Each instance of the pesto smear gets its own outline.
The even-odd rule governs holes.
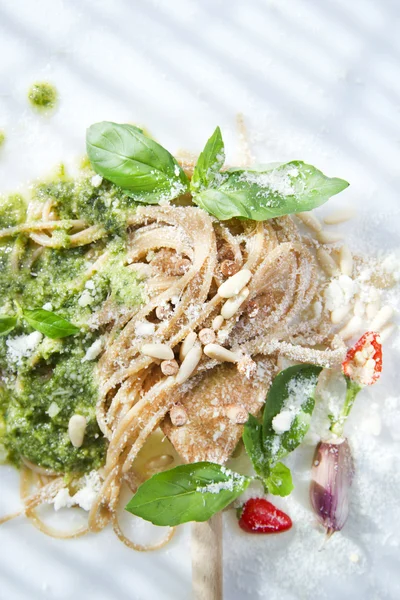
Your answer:
[[[29,90],[28,94],[28,98],[30,102],[35,108],[42,109],[51,109],[55,107],[57,100],[58,95],[55,86],[54,86],[47,82],[38,82],[33,84]]]
[[[0,239],[0,316],[18,316],[17,302],[25,310],[43,308],[65,318],[79,328],[79,333],[62,339],[51,339],[34,330],[22,318],[12,331],[0,337],[0,458],[18,465],[24,459],[57,472],[83,473],[103,465],[106,451],[106,442],[97,425],[95,407],[98,396],[96,365],[103,335],[112,322],[112,314],[131,310],[145,301],[144,287],[138,275],[127,267],[126,219],[135,209],[135,204],[121,189],[111,183],[93,178],[93,172],[86,172],[75,181],[62,174],[55,180],[40,183],[35,187],[31,201],[35,207],[42,207],[51,200],[51,209],[61,220],[84,219],[88,226],[99,224],[105,233],[98,241],[75,248],[70,247],[70,229],[65,228],[55,232],[58,248],[42,248],[23,234]],[[0,198],[0,229],[16,226],[27,221],[27,202],[20,194]],[[87,424],[83,445],[78,449],[72,445],[68,435],[68,421],[75,413],[86,417]],[[90,269],[100,256],[106,256],[95,270]],[[40,217],[40,216],[29,216],[29,222]],[[19,267],[15,269],[16,257]]]

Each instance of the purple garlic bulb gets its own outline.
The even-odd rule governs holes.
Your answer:
[[[328,536],[342,529],[348,517],[350,490],[354,474],[354,464],[348,440],[343,438],[336,441],[320,442],[316,449],[312,469],[310,491],[310,498],[313,509],[320,523],[326,528]]]

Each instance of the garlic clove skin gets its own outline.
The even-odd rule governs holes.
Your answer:
[[[342,529],[348,517],[349,509],[350,492],[355,470],[350,446],[347,439],[338,439],[319,443],[315,452],[311,476],[310,498],[313,509],[320,523],[326,528],[328,536]]]

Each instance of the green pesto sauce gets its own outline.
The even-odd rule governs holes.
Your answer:
[[[47,82],[38,82],[33,84],[29,90],[28,94],[28,98],[30,102],[35,108],[42,109],[50,109],[55,107],[57,100],[58,95],[55,87]]]
[[[106,447],[104,439],[98,428],[95,416],[95,402],[97,391],[93,377],[93,364],[88,362],[81,363],[83,353],[71,351],[52,360],[40,362],[36,369],[28,370],[20,374],[17,389],[3,391],[3,419],[6,425],[2,442],[11,459],[17,462],[21,456],[41,466],[50,468],[57,472],[83,472],[100,467],[104,460]],[[87,424],[83,445],[79,448],[73,448],[68,436],[68,421],[73,414],[85,415]]]
[[[104,462],[106,442],[97,425],[95,411],[98,394],[95,372],[96,360],[82,361],[87,350],[104,331],[96,322],[96,313],[106,301],[111,310],[131,309],[145,301],[144,286],[136,273],[126,267],[127,255],[125,234],[127,217],[136,209],[130,199],[117,187],[104,181],[98,189],[91,185],[91,173],[75,181],[60,176],[56,181],[40,183],[34,191],[34,200],[44,202],[52,197],[55,209],[62,219],[84,219],[90,224],[102,224],[107,231],[107,235],[97,242],[76,248],[63,247],[55,249],[47,248],[32,262],[37,247],[22,234],[0,240],[0,315],[16,315],[15,300],[24,308],[32,309],[44,306],[80,327],[81,331],[78,335],[54,341],[44,337],[30,355],[16,358],[10,347],[34,331],[25,323],[20,322],[16,328],[6,336],[0,336],[0,460],[4,459],[18,465],[23,457],[38,465],[60,472],[82,473],[98,467]],[[0,228],[12,227],[26,220],[26,201],[20,196],[15,195],[0,199]],[[73,413],[86,416],[87,424],[83,446],[76,450],[68,438],[68,422]],[[88,275],[89,267],[107,249],[109,256],[96,273]],[[20,267],[17,273],[12,271],[13,256],[18,253]],[[68,239],[68,230],[62,232]]]
[[[104,180],[99,187],[94,187],[91,183],[91,176],[73,180],[64,179],[54,182],[39,184],[36,189],[35,195],[38,200],[45,201],[50,198],[55,202],[61,219],[84,219],[90,224],[101,224],[107,232],[123,236],[125,232],[126,221],[128,213],[133,213],[137,205],[127,193],[110,182]]]
[[[14,194],[7,197],[0,197],[0,229],[17,225],[25,220],[26,210],[26,203],[23,197],[19,194]]]

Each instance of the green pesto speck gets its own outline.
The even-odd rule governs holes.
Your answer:
[[[56,88],[51,84],[47,82],[37,82],[32,85],[28,93],[28,98],[31,103],[35,108],[44,109],[50,109],[55,107],[57,100],[58,96]]]
[[[0,148],[4,145],[6,138],[6,136],[4,130],[0,129]]]

